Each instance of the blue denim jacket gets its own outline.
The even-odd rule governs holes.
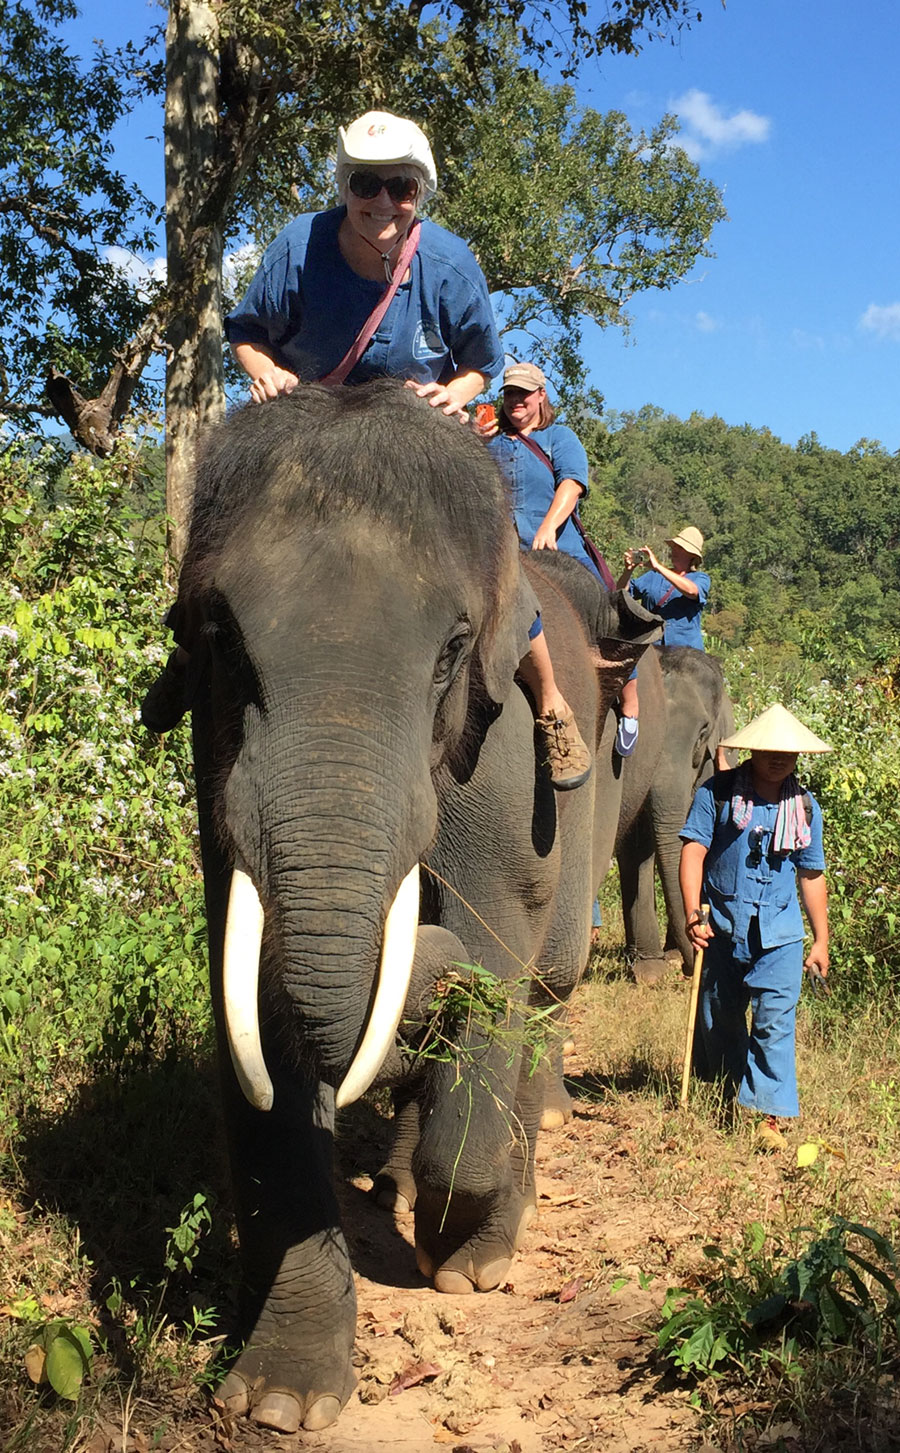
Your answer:
[[[751,819],[745,828],[739,830],[732,821],[730,795],[733,772],[712,779],[697,789],[681,838],[703,844],[708,850],[704,866],[704,899],[710,903],[712,929],[731,939],[734,959],[746,963],[753,961],[748,942],[751,920],[758,918],[761,947],[767,949],[803,940],[804,926],[796,888],[796,868],[822,872],[825,867],[822,840],[822,815],[816,800],[810,795],[812,814],[810,845],[786,855],[769,853],[778,808],[776,803],[754,803]],[[723,796],[723,778],[727,796],[717,811],[715,795]]]
[[[523,548],[528,550],[553,501],[556,490],[563,479],[571,478],[583,487],[583,499],[589,492],[587,452],[575,433],[566,425],[554,423],[545,429],[533,431],[528,437],[547,454],[553,467],[553,473],[516,435],[501,433],[488,440],[488,447],[510,487],[516,528]],[[573,522],[570,517],[557,532],[558,549],[573,556],[597,574]]]
[[[269,246],[242,302],[225,319],[226,336],[232,345],[249,342],[271,350],[277,362],[307,382],[324,377],[340,363],[384,292],[385,282],[362,278],[349,267],[338,248],[338,232],[347,208],[340,207],[320,213],[298,216],[289,223]],[[493,377],[502,370],[504,358],[485,279],[473,254],[460,238],[424,218],[409,281],[400,286],[367,349],[346,380],[351,386],[385,374],[422,382],[445,381],[458,369],[475,369]]]

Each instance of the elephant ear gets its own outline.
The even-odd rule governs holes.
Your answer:
[[[510,693],[519,663],[529,650],[529,632],[540,610],[538,599],[520,567],[517,549],[498,591],[497,607],[483,629],[477,650],[481,676],[488,694],[493,702],[501,705]]]

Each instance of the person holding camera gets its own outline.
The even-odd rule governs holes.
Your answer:
[[[688,646],[704,651],[700,621],[701,613],[709,598],[710,576],[698,568],[702,561],[704,538],[697,527],[686,526],[681,532],[666,540],[670,554],[670,567],[661,564],[650,545],[625,550],[624,569],[618,580],[618,587],[629,591],[644,607],[663,618],[663,646]],[[630,755],[638,736],[639,701],[636,675],[632,677],[623,688],[620,699],[620,716],[617,745],[621,755]],[[650,566],[638,580],[631,579],[635,568]]]

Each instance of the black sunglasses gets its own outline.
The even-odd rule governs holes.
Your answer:
[[[354,196],[360,199],[371,200],[378,196],[382,189],[386,190],[391,200],[395,203],[410,201],[418,194],[418,181],[413,177],[393,176],[386,179],[371,171],[354,171],[349,175],[348,186]]]

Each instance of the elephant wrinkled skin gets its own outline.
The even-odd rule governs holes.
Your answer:
[[[587,960],[592,896],[610,860],[622,800],[631,792],[612,753],[611,694],[655,631],[653,617],[618,595],[609,598],[582,567],[562,557],[530,565],[559,679],[586,738],[599,746],[596,771],[584,788],[559,796],[536,761],[533,710],[514,677],[534,611],[502,484],[482,442],[396,384],[382,382],[351,390],[311,387],[236,414],[210,439],[201,462],[191,535],[180,582],[175,634],[191,653],[193,724],[214,1009],[243,1271],[241,1354],[219,1391],[230,1408],[275,1429],[320,1428],[334,1420],[351,1392],[356,1298],[331,1175],[335,1097],[362,1038],[375,990],[385,919],[400,883],[421,863],[421,907],[406,1013],[410,1017],[451,965],[477,961],[508,981],[519,1014],[528,1003],[565,1002]],[[454,1066],[388,1055],[382,1077],[397,1083],[396,1145],[375,1186],[380,1201],[415,1206],[417,1261],[439,1290],[489,1289],[501,1283],[535,1204],[534,1149],[545,1089],[516,1056],[471,1034],[459,1084]],[[231,1063],[223,1014],[222,957],[232,866],[237,861],[260,903],[259,1034],[273,1108],[257,1109],[243,1095]],[[652,770],[655,699],[662,723],[659,666],[650,661],[646,690],[647,773]],[[613,663],[603,672],[591,652],[602,639]],[[647,790],[635,768],[633,800]]]
[[[684,916],[678,878],[682,830],[696,788],[713,773],[716,748],[733,731],[735,719],[718,659],[692,647],[662,647],[651,654],[659,656],[665,695],[666,731],[663,749],[642,807],[617,848],[627,948],[634,957],[634,974],[641,982],[655,982],[665,970],[656,909],[654,868],[658,871],[663,890],[668,925],[665,948],[679,951],[685,973],[690,973],[694,954],[684,929]]]

